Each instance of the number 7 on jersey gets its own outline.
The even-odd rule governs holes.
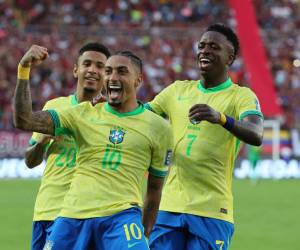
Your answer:
[[[188,143],[186,150],[186,155],[189,156],[190,156],[193,143],[194,143],[197,138],[197,136],[192,134],[189,134],[187,135]]]

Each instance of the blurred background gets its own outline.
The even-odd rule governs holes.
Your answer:
[[[299,165],[300,145],[300,0],[294,0],[150,0],[73,1],[67,0],[56,1],[52,0],[36,1],[16,0],[0,0],[0,196],[0,249],[29,249],[33,206],[44,164],[32,170],[26,169],[23,158],[24,150],[27,146],[30,135],[13,128],[12,121],[12,100],[16,79],[17,65],[23,54],[34,43],[48,48],[50,56],[46,62],[31,71],[31,86],[34,110],[40,110],[47,100],[60,96],[65,96],[74,93],[76,82],[73,77],[72,70],[79,49],[85,42],[98,41],[109,47],[112,52],[121,49],[130,49],[140,56],[144,63],[144,82],[139,92],[139,99],[146,102],[175,80],[200,79],[196,63],[196,45],[206,27],[216,22],[222,22],[232,27],[238,34],[241,45],[241,50],[230,72],[231,78],[235,83],[252,88],[259,98],[262,110],[265,116],[265,133],[263,147],[257,148],[243,146],[237,161],[234,174],[235,178],[233,187],[235,196],[235,233],[232,244],[231,250],[293,250],[300,249],[297,237],[300,231],[300,181],[300,169]]]

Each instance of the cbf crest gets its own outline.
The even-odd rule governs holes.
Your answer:
[[[122,143],[125,135],[125,130],[119,127],[115,127],[110,130],[109,141],[114,144],[118,144]]]

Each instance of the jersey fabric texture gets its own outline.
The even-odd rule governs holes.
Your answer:
[[[207,104],[215,110],[232,117],[236,120],[240,120],[249,115],[255,115],[262,116],[260,109],[258,100],[254,93],[248,88],[239,86],[232,83],[231,79],[228,80],[217,87],[205,89],[202,85],[201,81],[176,81],[157,95],[153,101],[147,104],[149,109],[160,115],[168,116],[173,129],[174,137],[174,163],[171,169],[164,189],[160,206],[160,210],[172,212],[185,213],[224,220],[233,223],[233,200],[231,187],[232,183],[232,175],[235,159],[240,147],[240,141],[222,126],[204,121],[194,125],[189,121],[188,114],[191,107],[196,104]]]
[[[167,250],[180,250],[184,249],[193,250],[205,249],[218,250],[227,250],[234,231],[234,225],[226,221],[212,218],[204,217],[188,214],[183,214],[160,211],[157,218],[156,223],[151,233],[149,241],[150,249],[153,250],[158,250],[162,249]]]
[[[49,110],[55,125],[56,134],[71,134],[75,139],[78,149],[76,170],[69,190],[66,195],[60,216],[64,217],[82,219],[112,215],[132,207],[139,207],[143,206],[142,195],[142,185],[147,171],[154,176],[163,177],[167,174],[173,144],[171,128],[167,121],[147,109],[141,104],[133,111],[126,113],[118,113],[107,103],[101,103],[94,106],[88,102],[84,102],[71,109],[59,111]]]
[[[117,249],[121,250],[125,249],[136,250],[147,250],[149,249],[147,241],[144,235],[144,230],[141,221],[141,211],[137,208],[130,208],[114,215],[97,218],[85,219],[77,219],[60,217],[55,221],[53,230],[46,244],[45,249],[58,250],[65,249],[80,250],[85,249],[106,250]]]
[[[69,188],[74,169],[76,162],[76,145],[74,139],[70,136],[64,135],[59,137],[57,141],[51,141],[47,147],[47,159],[46,164],[35,204],[33,220],[36,221],[50,221],[55,219],[60,211],[65,194]],[[42,110],[52,109],[61,110],[69,108],[78,104],[77,99],[75,95],[71,95],[67,97],[61,97],[48,101]],[[30,145],[34,145],[41,135],[38,133],[33,133],[32,137],[30,140]]]

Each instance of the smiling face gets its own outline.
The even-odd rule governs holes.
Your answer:
[[[136,103],[136,94],[138,86],[141,84],[142,78],[141,72],[137,68],[128,57],[120,55],[114,55],[109,58],[106,63],[105,68],[105,86],[107,93],[108,99],[108,103],[112,106],[116,107],[124,105],[128,103]]]
[[[82,89],[87,92],[93,92],[97,93],[102,90],[104,78],[104,68],[107,58],[103,53],[95,51],[86,51],[81,55],[80,55],[77,62],[74,66],[74,70],[73,71],[74,77],[78,79],[78,86]]]
[[[223,74],[228,71],[229,66],[233,63],[234,59],[234,50],[232,45],[225,36],[218,32],[213,31],[209,31],[204,33],[200,40],[198,44],[197,59],[198,65],[201,73],[204,77],[206,75],[210,77],[215,75],[216,76]]]

